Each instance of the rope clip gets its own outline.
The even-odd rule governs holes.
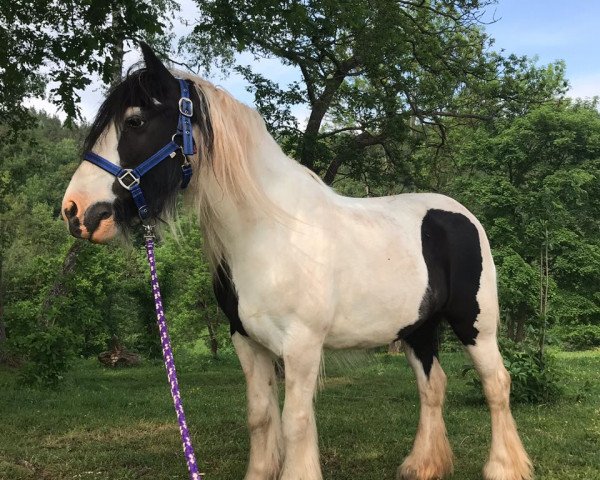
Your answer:
[[[145,230],[144,237],[145,240],[154,240],[155,238],[155,233],[154,231],[155,225],[152,221],[152,223],[144,223],[143,226]]]

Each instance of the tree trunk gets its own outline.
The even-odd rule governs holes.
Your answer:
[[[4,295],[3,272],[3,264],[1,256],[0,258],[0,364],[5,363],[6,359],[7,361],[6,354],[6,329],[4,321]]]
[[[339,169],[343,162],[343,158],[345,155],[345,151],[342,149],[335,157],[331,162],[328,167],[323,178],[324,183],[331,186]]]
[[[360,60],[353,56],[341,62],[338,67],[325,82],[325,86],[320,96],[311,105],[312,109],[302,139],[298,148],[298,155],[301,164],[314,171],[314,165],[319,133],[322,122],[335,96],[347,75],[360,64]]]
[[[509,339],[515,341],[516,333],[516,324],[514,320],[514,318],[510,311],[509,310],[506,314],[507,336]]]
[[[206,320],[207,327],[209,334],[210,346],[212,357],[216,359],[218,356],[218,341],[216,333],[213,325],[208,315],[205,316]]]
[[[120,33],[115,38],[113,45],[111,47],[111,56],[114,68],[110,82],[110,87],[113,87],[122,82],[122,72],[124,52],[124,40]],[[119,7],[115,7],[111,14],[112,18],[112,27],[115,33],[121,28],[122,21],[121,14]]]
[[[75,241],[70,248],[65,256],[61,270],[53,285],[44,300],[38,321],[39,325],[45,328],[49,328],[51,320],[46,314],[51,308],[51,307],[57,298],[65,296],[68,292],[66,286],[66,277],[74,271],[77,263],[77,257],[83,246],[83,241]]]
[[[516,320],[516,329],[514,335],[514,340],[517,342],[521,342],[524,340],[525,336],[525,315],[519,315]]]
[[[109,350],[101,353],[97,356],[99,361],[106,366],[114,368],[119,367],[140,365],[139,364],[141,360],[140,355],[128,351],[121,343],[119,338],[114,334],[109,343]]]
[[[549,279],[548,250],[548,230],[546,226],[545,231],[545,244],[543,250],[541,249],[540,256],[541,254],[540,263],[541,272],[540,287],[540,313],[542,321],[542,325],[539,342],[539,350],[540,358],[543,358],[545,345],[547,320],[548,300]]]
[[[6,341],[7,337],[6,336],[6,329],[3,317],[3,306],[1,300],[0,303],[0,359],[4,350],[4,345]]]
[[[341,149],[329,165],[323,178],[323,181],[328,185],[332,185],[333,181],[334,181],[339,169],[343,163],[345,157],[349,156],[353,152],[364,150],[366,147],[383,143],[382,139],[366,131],[364,131],[354,137],[351,142],[346,147]]]

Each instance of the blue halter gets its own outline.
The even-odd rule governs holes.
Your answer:
[[[83,158],[88,161],[115,176],[121,185],[131,193],[142,222],[146,221],[150,215],[150,211],[147,205],[140,185],[141,177],[165,159],[174,157],[177,150],[181,149],[184,156],[184,162],[182,166],[182,179],[181,188],[185,189],[188,185],[192,175],[192,168],[188,158],[195,153],[195,146],[192,134],[192,127],[191,118],[193,114],[193,104],[190,98],[188,83],[182,79],[178,79],[180,87],[181,96],[178,103],[179,115],[177,130],[170,142],[139,165],[133,169],[125,169],[90,151],[84,153]],[[182,146],[178,145],[174,140],[179,134],[182,138]]]

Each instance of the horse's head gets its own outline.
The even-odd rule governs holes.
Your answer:
[[[179,116],[180,85],[178,81],[166,68],[147,45],[142,45],[145,67],[130,73],[124,81],[112,89],[101,107],[84,143],[84,152],[90,151],[122,169],[134,169],[164,146],[170,143],[177,129]],[[99,243],[104,243],[123,233],[138,220],[138,212],[131,194],[115,176],[92,163],[84,161],[75,172],[65,193],[62,205],[62,214],[72,235]],[[150,220],[160,218],[174,207],[176,195],[182,181],[182,166],[184,159],[182,152],[178,149],[173,155],[166,158],[142,177],[139,184],[146,200]],[[200,100],[195,88],[190,88],[190,97],[195,107],[199,107]],[[194,114],[191,119],[195,126],[198,122],[200,108],[194,108]]]

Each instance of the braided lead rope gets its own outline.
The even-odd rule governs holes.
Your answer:
[[[154,236],[152,231],[152,227],[147,227],[147,233],[145,237],[147,256],[150,267],[152,288],[155,304],[157,319],[161,340],[163,356],[174,405],[179,425],[183,448],[191,480],[202,480],[202,476],[198,471],[197,463],[186,420],[180,393],[169,335],[163,308],[159,284],[156,271],[154,248]]]

